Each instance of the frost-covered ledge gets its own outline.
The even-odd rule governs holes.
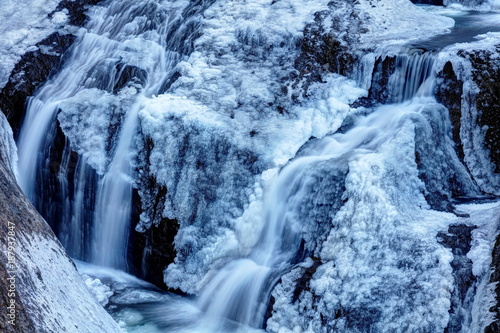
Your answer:
[[[0,260],[2,264],[0,270],[1,300],[0,332],[121,332],[120,328],[100,305],[88,290],[73,264],[48,226],[25,197],[17,185],[11,167],[15,153],[11,130],[4,115],[0,111],[0,218],[1,222],[0,235],[1,243]],[[16,309],[12,313],[8,307]]]

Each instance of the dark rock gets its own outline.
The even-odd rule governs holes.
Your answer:
[[[162,216],[165,206],[165,200],[167,193],[166,187],[159,184],[151,171],[149,163],[143,163],[141,167],[144,177],[141,178],[140,191],[134,190],[133,201],[133,212],[132,221],[139,221],[141,214],[146,214],[152,225],[150,228],[140,231],[134,230],[130,235],[128,254],[132,265],[131,271],[138,276],[150,282],[163,289],[169,289],[163,279],[163,272],[169,264],[173,262],[177,254],[174,245],[174,239],[179,228],[177,221],[165,218]],[[145,138],[143,145],[144,161],[149,161],[151,153],[154,147],[153,141],[149,138]]]
[[[320,259],[318,258],[313,257],[313,264],[309,267],[305,269],[301,277],[296,281],[296,285],[294,290],[292,299],[292,303],[295,303],[298,299],[302,291],[309,291],[310,289],[310,281],[312,278],[317,269],[322,263]]]
[[[304,30],[303,38],[298,42],[301,52],[295,61],[294,66],[297,71],[295,81],[297,82],[294,88],[298,86],[298,82],[303,82],[304,95],[307,95],[307,88],[314,82],[322,82],[321,76],[326,73],[337,73],[342,75],[346,75],[350,74],[357,57],[347,45],[356,41],[348,39],[352,36],[357,36],[354,30],[359,29],[360,22],[349,3],[341,3],[333,1],[328,5],[335,7],[345,7],[345,16],[352,18],[349,20],[343,20],[337,17],[333,18],[329,15],[329,11],[322,11],[315,14],[314,22],[307,25]],[[339,31],[346,31],[353,32],[340,35]]]
[[[76,26],[83,26],[87,22],[88,18],[86,12],[91,5],[96,5],[103,0],[81,0],[77,1],[71,0],[62,0],[59,4],[55,11],[55,12],[60,11],[64,9],[68,10],[69,23]]]
[[[174,243],[174,239],[179,227],[177,221],[168,219],[162,217],[162,213],[164,206],[164,200],[166,193],[166,188],[157,184],[154,179],[150,179],[151,185],[148,189],[155,193],[155,199],[151,207],[148,207],[147,214],[150,214],[153,221],[159,221],[143,232],[134,230],[130,235],[128,254],[131,265],[130,270],[137,276],[163,289],[178,292],[177,290],[170,290],[163,280],[163,272],[169,264],[173,262],[176,255]],[[136,209],[134,221],[138,221],[137,213],[140,213],[144,207],[149,206],[145,203],[141,203],[138,193],[134,190],[134,205]]]
[[[271,295],[266,311],[263,322],[264,324],[262,328],[265,330],[267,327],[267,322],[270,317],[271,319],[271,317],[273,313],[272,311],[276,301],[275,297]],[[278,284],[282,282],[279,279]]]
[[[159,94],[165,93],[172,85],[177,79],[181,77],[181,74],[177,71],[172,74],[173,75],[168,76],[164,83],[163,82],[162,86],[159,91]]]
[[[444,6],[443,0],[410,0],[415,4],[423,4],[439,6]]]
[[[372,80],[371,85],[369,91],[368,98],[381,104],[390,102],[391,95],[389,89],[390,86],[389,81],[390,76],[395,72],[396,62],[396,57],[387,56],[382,58],[378,58],[375,63],[372,76]]]
[[[169,264],[173,262],[176,255],[174,244],[174,238],[177,233],[179,226],[177,221],[163,218],[158,225],[154,225],[144,232],[134,231],[131,237],[133,239],[131,251],[132,256],[132,263],[136,268],[135,275],[163,289],[178,292],[177,290],[170,290],[163,280],[163,272]],[[142,257],[138,256],[142,251]]]
[[[136,66],[126,64],[120,61],[116,61],[109,59],[107,61],[103,61],[98,64],[88,72],[85,87],[88,88],[95,88],[116,94],[125,87],[132,86],[140,89],[145,85],[148,78],[148,73],[143,69]]]
[[[65,52],[71,45],[76,38],[72,35],[62,35],[58,33],[54,33],[38,44],[39,49],[35,51],[26,53],[16,65],[10,76],[8,83],[2,90],[0,97],[0,107],[6,115],[16,137],[19,132],[23,118],[24,111],[27,98],[33,95],[36,89],[42,85],[48,78],[59,70],[63,62],[63,56]],[[51,52],[44,52],[47,48]]]
[[[376,59],[372,73],[372,77],[369,92],[367,97],[362,97],[351,106],[356,107],[362,106],[367,107],[371,107],[375,105],[389,103],[392,97],[390,90],[389,79],[395,71],[396,65],[396,57],[392,56],[386,56],[382,58],[380,57]]]
[[[451,298],[450,319],[445,332],[451,333],[456,332],[460,332],[462,325],[467,318],[464,317],[462,309],[470,309],[473,301],[473,297],[468,297],[468,294],[474,295],[476,286],[476,279],[472,272],[472,261],[466,255],[470,250],[472,237],[471,232],[478,227],[460,224],[450,226],[447,233],[440,232],[437,236],[438,242],[446,247],[451,249],[454,256],[451,266],[453,270],[454,274],[455,287],[452,293]]]
[[[2,90],[0,94],[0,108],[5,113],[14,132],[14,136],[17,137],[23,120],[26,102],[28,97],[33,95],[37,88],[50,78],[50,76],[58,72],[64,63],[64,55],[76,38],[74,35],[55,32],[36,45],[39,49],[35,51],[28,52],[22,56],[20,61],[16,65],[10,76],[7,84]],[[62,0],[54,12],[60,11],[64,9],[68,10],[69,23],[78,26],[83,26],[86,22],[88,18],[85,14],[89,6],[94,5],[103,0],[83,0],[79,1],[67,0]]]
[[[437,101],[445,106],[448,110],[452,126],[452,137],[455,144],[455,150],[461,162],[464,163],[464,158],[463,145],[461,141],[460,134],[462,111],[461,112],[462,105],[463,83],[457,77],[454,71],[452,63],[448,61],[440,72],[438,72],[436,80],[435,93]]]
[[[144,86],[147,80],[148,76],[147,72],[144,70],[135,66],[119,64],[117,67],[117,74],[114,82],[113,92],[116,93],[124,87],[128,85],[133,85]]]

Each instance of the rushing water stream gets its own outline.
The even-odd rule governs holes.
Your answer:
[[[64,191],[62,215],[52,214],[46,218],[53,223],[62,218],[62,226],[71,220],[71,228],[59,235],[71,256],[101,265],[124,269],[127,265],[126,255],[132,204],[132,166],[133,142],[138,124],[138,111],[144,98],[148,98],[158,93],[174,66],[181,58],[178,52],[168,51],[178,45],[167,40],[170,24],[179,12],[176,8],[164,8],[147,1],[134,3],[128,1],[109,3],[107,7],[95,7],[90,15],[91,19],[86,28],[81,30],[62,71],[48,82],[29,102],[26,117],[18,140],[20,186],[38,208],[57,197],[57,185],[42,189],[35,188],[50,172],[50,151],[54,141],[56,120],[61,105],[82,94],[98,87],[110,93],[131,94],[114,105],[106,106],[114,109],[115,117],[123,118],[123,123],[115,133],[102,132],[101,136],[110,135],[109,142],[92,142],[93,138],[89,138],[90,149],[107,149],[97,160],[88,157],[93,153],[84,150],[75,172],[71,169],[70,154],[66,153],[58,175],[59,189]],[[80,121],[88,124],[102,121],[97,113],[83,117]],[[143,82],[123,82],[133,70]],[[92,167],[97,169],[97,182],[89,168],[89,158]],[[129,91],[117,92],[128,83]],[[74,190],[67,184],[75,182]],[[104,108],[96,111],[106,113]]]
[[[264,227],[258,242],[248,257],[234,260],[220,270],[205,287],[197,301],[193,303],[182,301],[172,296],[161,296],[153,291],[143,291],[142,295],[145,307],[134,307],[128,308],[118,304],[117,318],[139,327],[143,327],[144,332],[164,331],[173,332],[246,332],[263,327],[270,292],[281,276],[292,268],[302,240],[300,214],[301,204],[308,193],[308,183],[312,182],[316,166],[321,162],[340,163],[351,156],[370,153],[394,138],[403,123],[410,119],[421,117],[420,112],[428,106],[438,105],[431,93],[435,77],[433,62],[435,54],[428,53],[418,54],[401,54],[397,59],[397,70],[393,79],[394,89],[394,100],[399,103],[379,107],[367,116],[359,118],[349,131],[329,136],[310,145],[301,157],[295,159],[281,171],[265,197]],[[159,313],[170,313],[174,311],[178,314],[164,317]],[[93,273],[102,279],[106,280],[105,274]],[[133,284],[129,284],[132,291],[136,290]],[[163,297],[163,301],[157,301],[157,297]],[[156,325],[155,331],[149,325]]]
[[[164,7],[150,1],[110,1],[104,6],[95,8],[85,29],[81,30],[62,70],[30,99],[25,120],[18,140],[20,186],[37,207],[42,207],[49,196],[63,195],[63,213],[54,213],[52,218],[66,220],[59,236],[71,256],[97,265],[123,270],[127,268],[127,243],[131,225],[135,142],[134,138],[139,128],[138,112],[146,101],[161,92],[174,67],[182,58],[182,39],[175,35],[180,26],[173,23],[186,4],[175,7]],[[257,330],[264,328],[271,292],[285,272],[289,272],[300,260],[303,237],[302,205],[320,163],[342,164],[354,157],[375,152],[395,138],[405,122],[420,122],[430,109],[439,113],[440,107],[433,95],[436,74],[435,61],[439,51],[443,46],[470,39],[472,35],[488,31],[499,24],[487,24],[476,29],[470,29],[471,22],[480,17],[490,21],[499,17],[475,14],[460,18],[455,33],[414,44],[396,56],[395,71],[388,82],[392,97],[390,104],[375,107],[356,117],[349,128],[312,143],[302,150],[300,155],[282,169],[264,196],[262,231],[258,240],[248,256],[232,260],[218,271],[204,287],[196,301],[169,295],[117,271],[79,263],[81,272],[99,277],[103,282],[113,285],[120,295],[108,309],[132,331],[155,332],[227,332]],[[64,161],[58,169],[58,184],[55,189],[37,189],[50,171],[50,152],[57,134],[58,117],[77,117],[72,103],[90,97],[101,98],[116,96],[98,112],[111,112],[118,121],[98,134],[109,136],[102,142],[92,141],[80,143],[78,163],[73,165],[69,142],[65,142]],[[124,82],[127,71],[133,71],[138,81]],[[101,152],[95,156],[85,149],[93,145]],[[69,136],[79,128],[62,128]],[[107,92],[103,95],[92,95],[97,88]],[[102,121],[91,110],[92,121]]]

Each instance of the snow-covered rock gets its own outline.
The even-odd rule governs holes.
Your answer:
[[[56,8],[60,0],[23,0],[19,1],[7,0],[0,2],[0,42],[2,46],[0,53],[0,88],[3,88],[6,83],[11,71],[24,53],[36,49],[35,44],[56,30],[49,16]],[[59,19],[57,24],[61,23]]]

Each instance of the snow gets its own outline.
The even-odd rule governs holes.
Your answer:
[[[474,298],[474,302],[472,306],[472,322],[470,326],[470,331],[484,331],[484,328],[495,320],[495,313],[490,310],[496,306],[495,288],[497,283],[490,283],[492,254],[500,228],[500,202],[497,201],[489,203],[464,204],[457,207],[470,215],[468,223],[478,227],[472,232],[471,250],[467,253],[467,257],[473,262],[473,273],[478,281],[477,291]]]
[[[68,10],[66,9],[62,9],[64,10],[53,13],[51,21],[52,23],[55,27],[59,27],[63,26],[68,23],[69,18],[68,17]]]
[[[59,12],[51,19],[47,16],[54,11],[60,0],[3,0],[0,4],[0,43],[2,47],[0,50],[0,88],[4,87],[12,70],[23,54],[36,49],[34,45],[55,31],[55,28],[65,23],[64,12]]]
[[[478,228],[472,231],[472,247],[467,256],[473,263],[473,273],[477,278],[489,273],[491,261],[491,256],[500,225],[500,202],[491,202],[493,203],[481,204],[466,204],[458,206],[459,209],[469,213],[470,219]]]
[[[131,105],[136,93],[135,88],[130,88],[120,93],[118,97],[105,91],[94,88],[82,90],[73,97],[65,100],[59,105],[60,111],[58,115],[58,119],[64,132],[71,141],[72,148],[82,156],[90,166],[96,170],[100,175],[104,174],[110,161],[109,152],[110,128],[117,125],[118,120],[123,117],[127,110],[127,106]]]
[[[113,295],[113,293],[109,287],[105,285],[98,279],[94,279],[91,277],[86,275],[82,275],[82,278],[85,282],[90,291],[99,303],[103,307],[109,303],[109,297]]]
[[[430,13],[406,0],[394,0],[389,2],[382,0],[376,0],[368,1],[359,1],[359,4],[354,7],[362,13],[364,23],[361,24],[369,31],[361,35],[361,44],[372,46],[377,46],[383,41],[385,46],[389,43],[396,43],[400,44],[405,43],[411,40],[420,39],[447,32],[453,27],[454,23],[453,19],[446,17]]]

